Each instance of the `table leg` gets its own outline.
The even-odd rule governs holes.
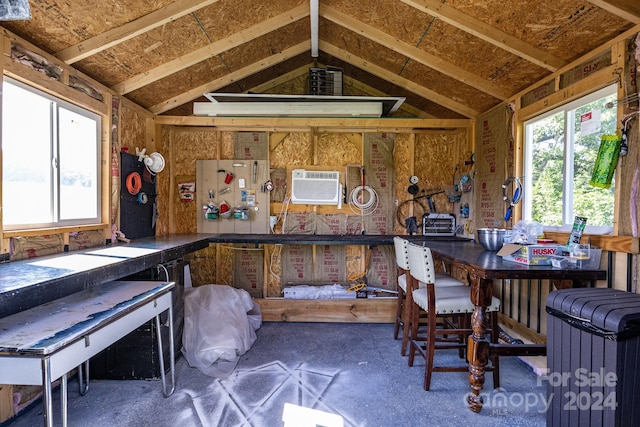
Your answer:
[[[467,355],[469,363],[469,380],[472,392],[468,395],[467,402],[470,408],[474,412],[480,412],[482,408],[483,404],[481,393],[484,385],[485,377],[485,367],[488,363],[490,348],[490,342],[486,336],[486,328],[487,324],[486,307],[490,304],[492,296],[492,281],[475,277],[471,277],[471,300],[475,307],[471,319],[471,323],[472,333],[468,339]]]
[[[175,389],[175,364],[173,330],[173,319],[172,304],[169,305],[168,312],[169,334],[169,356],[170,360],[169,363],[170,367],[171,385],[170,389],[167,390],[166,383],[165,368],[163,351],[160,319],[160,315],[155,315],[155,324],[156,324],[159,360],[161,380],[163,389],[163,393],[166,398],[172,395]]]
[[[67,391],[67,372],[61,378],[60,394],[61,406],[61,413],[62,423],[63,427],[67,427],[67,414],[68,416],[67,407],[68,400]]]
[[[47,356],[41,360],[42,373],[43,401],[43,410],[44,426],[49,427],[53,427],[53,421],[52,414],[53,410],[52,403],[52,395],[51,372],[50,360]]]
[[[89,386],[89,360],[86,361],[78,366],[79,395],[84,396],[88,392]]]

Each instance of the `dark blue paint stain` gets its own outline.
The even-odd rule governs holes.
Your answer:
[[[42,348],[53,347],[68,338],[80,338],[97,330],[99,326],[109,321],[114,321],[121,317],[125,314],[132,311],[136,308],[145,304],[161,294],[156,295],[159,288],[163,287],[166,283],[141,294],[137,295],[130,299],[117,304],[109,309],[91,314],[87,319],[76,323],[65,329],[32,345],[31,348]],[[97,293],[100,295],[107,294],[110,290],[106,286],[105,289],[99,289]],[[95,305],[102,305],[98,301]]]

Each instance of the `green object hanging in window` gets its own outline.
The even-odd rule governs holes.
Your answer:
[[[620,136],[614,135],[602,135],[599,150],[590,182],[590,185],[600,188],[610,188],[613,176],[617,165],[620,152],[620,144],[621,140]]]

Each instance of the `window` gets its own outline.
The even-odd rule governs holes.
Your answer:
[[[592,187],[589,183],[599,148],[601,135],[616,135],[616,111],[615,104],[617,93],[616,86],[612,85],[537,117],[525,123],[525,185],[523,213],[524,219],[540,222],[549,230],[569,231],[574,221],[575,216],[587,217],[587,232],[604,234],[612,231],[614,210],[614,182],[609,190]]]
[[[3,174],[2,178],[3,226],[5,230],[77,225],[101,222],[100,173],[100,145],[101,123],[100,116],[5,77],[3,84],[2,126]]]

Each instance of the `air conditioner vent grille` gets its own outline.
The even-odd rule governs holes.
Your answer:
[[[306,171],[306,178],[311,179],[333,180],[337,180],[339,177],[339,172],[335,171]]]
[[[295,204],[321,204],[338,205],[341,194],[339,179],[339,172],[335,171],[309,171],[302,169],[297,169],[292,171],[292,178],[291,201]]]

